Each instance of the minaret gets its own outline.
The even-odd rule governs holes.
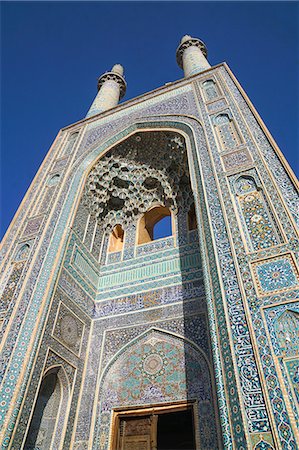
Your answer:
[[[116,106],[121,98],[125,95],[126,89],[126,83],[123,77],[124,70],[121,64],[117,64],[113,66],[111,71],[103,74],[98,80],[98,93],[93,102],[86,116],[87,117],[91,116],[110,109]]]
[[[207,56],[207,50],[205,44],[201,40],[197,38],[193,38],[189,35],[185,35],[182,39],[176,53],[176,57],[178,65],[184,70],[185,77],[187,77],[201,72],[211,67],[209,63],[206,58]]]

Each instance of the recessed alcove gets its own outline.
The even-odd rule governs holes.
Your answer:
[[[124,231],[120,224],[119,224],[114,227],[114,228],[111,233],[109,240],[108,253],[114,252],[118,252],[122,250],[123,249],[124,241]]]
[[[197,221],[196,217],[195,206],[193,202],[188,212],[188,230],[191,231],[196,230],[197,226]]]

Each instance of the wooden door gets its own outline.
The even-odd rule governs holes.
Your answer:
[[[150,416],[130,417],[120,417],[118,440],[117,450],[157,450],[157,420],[158,416],[154,415],[148,415]]]

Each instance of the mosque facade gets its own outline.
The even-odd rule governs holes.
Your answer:
[[[298,184],[287,162],[227,64],[209,65],[205,43],[196,38],[184,36],[177,50],[177,62],[184,71],[184,78],[136,98],[119,104],[126,90],[123,68],[118,64],[98,79],[98,93],[85,118],[60,130],[21,204],[3,240],[1,251],[1,349],[0,440],[2,449],[159,450],[269,449],[292,450],[298,449],[299,361]],[[162,223],[164,235],[158,235]]]

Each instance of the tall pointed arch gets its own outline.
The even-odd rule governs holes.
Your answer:
[[[109,415],[116,408],[125,407],[156,405],[181,401],[198,401],[198,406],[195,435],[197,440],[203,448],[217,448],[220,444],[218,431],[216,405],[213,401],[212,373],[206,356],[195,344],[181,336],[162,330],[152,328],[125,345],[112,359],[104,369],[100,384],[100,390],[96,416],[99,418],[96,428],[96,434],[93,446],[98,448],[100,436],[102,448],[108,448],[109,442],[103,443],[103,436],[109,437],[108,431],[110,424]],[[178,370],[179,366],[184,366],[184,370]]]

